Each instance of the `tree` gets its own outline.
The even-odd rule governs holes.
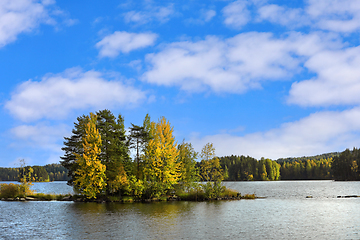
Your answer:
[[[63,142],[65,146],[60,149],[64,151],[64,156],[59,157],[63,160],[60,161],[61,165],[67,169],[68,171],[68,175],[69,179],[67,183],[68,185],[73,186],[73,182],[77,177],[75,173],[78,168],[78,165],[76,159],[76,154],[80,155],[83,154],[83,148],[82,139],[85,132],[85,128],[87,119],[85,115],[83,115],[77,118],[77,122],[74,123],[74,128],[72,129],[72,133],[71,137],[64,137],[64,142]],[[50,174],[50,180],[54,176]]]
[[[198,171],[196,167],[196,159],[198,154],[194,149],[191,144],[192,143],[186,143],[183,141],[182,143],[178,145],[179,156],[179,160],[178,161],[180,164],[180,183],[181,183],[186,187],[190,186],[190,184],[199,180]]]
[[[88,198],[96,198],[96,195],[102,192],[106,185],[105,178],[106,180],[105,170],[106,172],[106,166],[102,164],[99,158],[101,151],[101,137],[96,125],[97,116],[90,112],[90,117],[86,117],[86,122],[84,127],[85,133],[82,138],[82,143],[84,152],[81,154],[74,153],[78,167],[74,173],[78,176],[74,181],[75,188],[83,194]]]
[[[107,167],[106,174],[107,180],[110,183],[107,188],[107,193],[112,193],[117,191],[126,183],[127,175],[132,174],[132,163],[129,154],[126,138],[123,117],[119,114],[117,119],[108,109],[97,112],[95,124],[101,136],[102,141],[101,148],[101,152],[99,156],[100,161]],[[66,153],[60,158],[62,159],[61,163],[68,171],[69,178],[68,183],[69,185],[73,185],[73,181],[79,177],[76,173],[76,171],[79,167],[76,160],[76,154],[81,156],[84,152],[82,141],[84,135],[88,117],[83,115],[83,116],[77,118],[77,122],[75,122],[71,137],[65,137],[64,146],[62,149]]]
[[[144,172],[146,180],[151,182],[153,189],[151,195],[158,197],[162,195],[167,191],[173,188],[174,184],[175,184],[179,181],[180,177],[178,158],[179,152],[177,148],[177,144],[173,135],[173,129],[168,121],[163,116],[158,123],[152,122],[150,132],[152,139],[148,143],[145,149],[145,154],[144,158],[145,162]]]
[[[128,143],[129,147],[135,149],[136,151],[136,155],[135,159],[136,165],[136,175],[137,179],[138,179],[142,178],[141,173],[142,173],[141,166],[141,152],[143,152],[148,143],[151,138],[150,131],[151,127],[151,123],[149,114],[146,114],[145,118],[143,122],[143,126],[141,126],[135,125],[131,123],[132,127],[128,128],[130,129],[130,134],[128,139]]]
[[[202,177],[204,181],[222,181],[223,177],[223,171],[220,164],[220,160],[215,155],[215,148],[214,148],[212,143],[207,143],[202,149],[200,154],[201,158],[202,159],[200,164]]]
[[[20,168],[18,179],[19,183],[20,181],[21,183],[19,187],[19,195],[23,196],[23,197],[29,194],[30,194],[34,193],[30,190],[31,185],[33,185],[31,182],[31,176],[33,172],[33,169],[29,166],[26,167],[26,162],[24,159],[20,159],[22,160],[19,160]]]
[[[124,119],[120,114],[117,119],[110,111],[105,109],[97,112],[97,118],[96,125],[101,137],[102,142],[101,147],[101,152],[99,158],[102,163],[106,166],[106,172],[107,190],[106,188],[107,194],[111,194],[118,191],[127,184],[127,176],[132,173],[132,165],[126,141],[125,129],[124,124]]]

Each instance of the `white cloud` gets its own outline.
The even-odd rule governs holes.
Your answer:
[[[170,18],[174,13],[173,5],[171,3],[170,5],[162,7],[158,6],[154,6],[148,5],[145,10],[141,11],[130,11],[124,14],[124,18],[127,23],[144,24],[155,20],[163,23],[169,21]]]
[[[306,67],[318,75],[312,79],[294,83],[289,94],[289,103],[293,103],[305,106],[319,106],[360,104],[360,51],[360,47],[355,47],[342,50],[330,51],[322,51],[312,56],[305,64]]]
[[[75,68],[67,70],[61,74],[44,76],[41,81],[34,81],[30,80],[23,83],[17,87],[10,100],[5,104],[5,108],[9,110],[12,115],[24,121],[30,121],[44,118],[55,119],[65,117],[73,110],[77,109],[96,108],[96,110],[102,108],[108,108],[112,106],[129,106],[134,105],[145,99],[145,93],[131,86],[124,85],[120,80],[106,80],[101,72],[93,71],[84,72],[80,69]]]
[[[203,18],[205,22],[209,22],[212,18],[216,16],[216,11],[212,10],[208,10],[204,11],[201,13]]]
[[[260,20],[267,20],[271,22],[276,23],[294,28],[297,27],[307,25],[311,22],[310,21],[308,17],[304,15],[304,10],[299,8],[295,9],[288,8],[280,6],[273,4],[269,4],[267,5],[262,6],[258,9],[259,19]]]
[[[152,46],[157,38],[157,34],[151,33],[130,33],[122,31],[117,31],[105,37],[100,41],[96,45],[100,52],[99,53],[100,57],[114,57],[118,56],[120,52],[124,53],[128,53],[131,51],[141,48]]]
[[[210,36],[203,41],[193,42],[188,41],[172,43],[166,46],[161,52],[154,54],[148,54],[145,59],[149,66],[148,71],[144,73],[142,79],[148,82],[168,86],[180,86],[182,90],[193,91],[202,91],[210,89],[215,92],[226,92],[241,93],[249,89],[261,87],[261,82],[271,80],[283,80],[290,79],[293,75],[302,70],[303,59],[316,53],[323,49],[336,47],[340,44],[327,35],[315,33],[308,35],[303,35],[299,33],[291,33],[287,37],[280,39],[274,38],[271,33],[267,33],[250,32],[238,35],[232,38],[222,40],[216,37]]]
[[[276,23],[293,28],[305,26],[310,26],[314,29],[328,30],[341,33],[349,33],[360,30],[360,2],[357,0],[307,0],[304,8],[290,8],[273,4],[264,4],[258,8],[259,20],[267,20],[273,23]]]
[[[251,19],[250,11],[247,9],[248,3],[248,1],[242,0],[238,0],[236,1],[231,3],[225,7],[224,7],[222,11],[225,18],[224,23],[229,26],[232,27],[236,28],[240,28],[247,24]]]
[[[353,109],[340,112],[321,112],[312,114],[307,117],[295,122],[285,123],[281,127],[264,132],[260,132],[241,136],[226,134],[222,134],[207,136],[200,138],[195,136],[190,140],[193,144],[195,149],[198,151],[208,142],[212,142],[215,148],[218,156],[237,155],[248,155],[259,159],[262,157],[276,159],[281,157],[302,156],[309,156],[318,154],[322,152],[342,151],[346,148],[360,145],[359,137],[360,133],[360,108]]]
[[[322,29],[334,31],[339,32],[349,32],[358,31],[360,28],[360,2],[357,0],[308,0],[308,5],[306,9],[307,14],[316,21],[317,26]]]
[[[20,33],[29,32],[33,30],[43,23],[47,24],[54,23],[53,19],[49,17],[47,6],[55,3],[52,1],[45,1],[41,2],[29,0],[2,0],[0,3],[0,48],[11,42],[15,41]]]

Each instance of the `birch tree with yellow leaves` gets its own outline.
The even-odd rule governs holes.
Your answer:
[[[102,191],[106,186],[106,176],[105,174],[106,166],[100,162],[99,156],[101,152],[101,143],[102,145],[101,137],[97,128],[96,127],[96,123],[97,119],[96,114],[90,113],[90,117],[86,115],[85,127],[85,133],[82,137],[83,153],[81,154],[74,153],[76,157],[76,161],[78,165],[78,167],[75,173],[77,177],[74,181],[74,186],[76,190],[77,190],[88,198],[96,198],[96,195],[102,192]]]
[[[177,184],[180,178],[180,165],[177,160],[178,159],[179,151],[177,148],[177,144],[173,135],[173,129],[168,121],[163,117],[160,118],[158,123],[152,122],[150,131],[152,138],[148,143],[145,150],[144,161],[145,162],[144,173],[145,179],[149,185],[150,197],[159,197],[165,194],[168,190],[172,189],[175,184]]]

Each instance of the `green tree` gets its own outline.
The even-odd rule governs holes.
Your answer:
[[[200,164],[201,168],[201,175],[204,181],[222,181],[223,177],[223,171],[221,167],[219,158],[216,157],[215,152],[215,148],[214,148],[212,143],[208,143],[202,148],[200,156],[202,160],[201,160]]]
[[[106,176],[107,186],[106,190],[107,194],[111,194],[118,191],[122,188],[128,184],[127,177],[128,175],[132,174],[132,165],[127,144],[125,132],[124,121],[123,117],[120,114],[117,119],[110,111],[105,109],[96,113],[97,117],[96,126],[100,133],[102,142],[101,147],[101,152],[99,158],[102,164],[106,165]]]
[[[64,147],[60,148],[64,151],[64,156],[61,156],[61,162],[60,160],[61,165],[67,169],[68,173],[68,185],[73,186],[73,181],[77,178],[76,171],[79,167],[76,159],[76,155],[80,155],[83,154],[83,148],[82,139],[85,132],[85,128],[87,119],[85,115],[81,115],[83,116],[77,117],[77,122],[74,123],[74,127],[72,130],[72,135],[69,137],[64,137]],[[53,179],[55,172],[52,173],[54,174],[50,174],[50,179]]]
[[[194,182],[199,181],[198,170],[196,167],[196,161],[198,153],[195,151],[191,144],[192,143],[186,143],[183,141],[182,143],[178,145],[179,156],[179,160],[178,161],[180,164],[180,183],[185,186],[183,187],[188,187]]]
[[[141,178],[142,169],[141,171],[141,152],[143,152],[147,144],[151,138],[150,133],[150,126],[151,124],[149,115],[147,114],[144,120],[143,126],[141,126],[135,125],[131,123],[132,127],[130,127],[129,144],[130,148],[134,148],[136,151],[136,160],[135,158],[136,166],[136,173],[137,179]]]
[[[90,117],[86,117],[87,120],[84,127],[85,133],[82,138],[82,143],[84,152],[81,154],[74,153],[76,157],[76,160],[78,167],[75,172],[78,177],[74,181],[75,188],[84,195],[88,198],[96,198],[96,195],[102,192],[102,190],[107,186],[105,181],[106,177],[105,173],[106,169],[105,165],[100,162],[99,156],[101,152],[101,145],[102,143],[100,134],[96,126],[97,116],[90,112]]]

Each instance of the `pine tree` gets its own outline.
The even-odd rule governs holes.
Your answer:
[[[105,171],[107,182],[107,194],[111,194],[118,191],[123,187],[127,185],[127,176],[132,173],[132,165],[127,145],[126,144],[126,138],[125,134],[124,121],[123,117],[119,115],[118,119],[107,109],[97,112],[97,127],[101,136],[102,142],[101,152],[99,158],[102,163],[106,166],[106,173]]]
[[[61,148],[64,152],[64,156],[60,157],[62,160],[60,161],[61,165],[67,169],[68,171],[68,175],[69,179],[67,183],[68,185],[73,186],[73,182],[77,177],[75,173],[78,168],[78,167],[75,154],[79,154],[80,155],[83,153],[82,138],[85,132],[84,128],[86,120],[86,117],[87,116],[83,115],[77,118],[77,122],[74,123],[74,128],[73,128],[71,137],[64,137],[64,144],[65,146]],[[50,175],[50,179],[52,179],[51,177]]]

